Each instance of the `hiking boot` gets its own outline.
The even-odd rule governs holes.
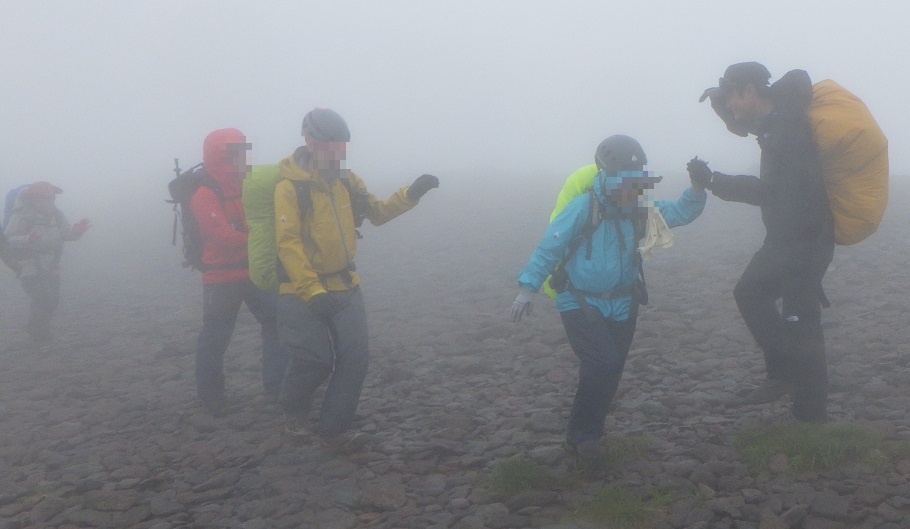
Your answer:
[[[800,422],[794,415],[790,409],[779,413],[764,417],[759,421],[759,425],[764,426],[794,426],[800,423]]]
[[[576,445],[576,452],[579,458],[594,461],[599,461],[607,454],[605,449],[599,442],[587,442]]]
[[[358,432],[346,432],[332,436],[320,435],[320,442],[323,448],[330,452],[348,454],[358,452],[365,448],[370,438],[366,434]]]
[[[776,401],[790,392],[790,385],[782,381],[773,379],[769,379],[759,386],[749,391],[739,399],[733,402],[733,405],[751,405],[764,404]]]
[[[828,418],[826,413],[824,413],[820,416],[808,417],[803,417],[797,416],[792,410],[788,413],[793,419],[796,423],[803,424],[824,424],[828,422]]]
[[[597,441],[591,441],[574,444],[567,441],[564,445],[564,449],[569,453],[582,459],[593,460],[598,460],[602,458],[606,455],[606,449]]]
[[[794,426],[806,424],[823,424],[827,422],[827,418],[825,417],[814,419],[805,419],[797,417],[792,410],[786,410],[788,411],[770,417],[763,422],[764,425],[771,426]]]
[[[608,467],[607,460],[607,452],[605,447],[598,441],[589,441],[576,444],[566,442],[564,446],[567,451],[574,457],[570,462],[571,468],[586,476],[593,477],[602,475]]]
[[[312,433],[306,425],[304,417],[294,415],[285,414],[284,431],[285,434],[291,437],[299,439],[304,439],[310,437]]]
[[[199,399],[204,412],[213,417],[222,417],[225,413],[225,403],[223,399],[213,398],[215,399]]]

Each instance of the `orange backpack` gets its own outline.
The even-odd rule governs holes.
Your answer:
[[[858,243],[876,231],[882,219],[888,200],[888,183],[889,169],[887,140],[864,103],[850,92],[831,80],[824,80],[813,85],[813,98],[808,110],[808,117],[813,130],[835,225],[836,244],[847,245]]]

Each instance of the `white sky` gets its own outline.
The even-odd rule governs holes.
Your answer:
[[[708,105],[696,101],[730,63],[753,60],[765,63],[776,79],[792,68],[806,69],[814,81],[831,77],[866,101],[890,141],[892,174],[910,174],[910,123],[905,103],[910,85],[910,1],[613,1],[365,1],[355,2],[241,1],[0,1],[0,190],[41,178],[64,186],[68,207],[85,211],[126,196],[144,196],[158,209],[176,155],[185,169],[201,160],[202,139],[210,130],[230,126],[242,129],[253,143],[253,163],[274,163],[298,146],[301,117],[314,106],[329,106],[344,115],[353,131],[348,163],[379,195],[430,171],[448,182],[552,176],[559,179],[592,160],[594,148],[604,137],[621,132],[638,138],[649,156],[651,170],[682,180],[686,161],[697,154],[724,172],[754,172],[759,154],[755,141],[730,135]]]

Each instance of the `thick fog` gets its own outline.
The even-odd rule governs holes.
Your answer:
[[[80,241],[66,243],[61,269],[62,287],[49,345],[37,346],[27,337],[28,300],[12,271],[0,265],[0,527],[374,527],[379,528],[572,527],[581,502],[619,484],[675,519],[660,527],[896,527],[910,519],[910,460],[877,443],[868,460],[837,469],[803,472],[776,453],[769,468],[752,473],[731,440],[752,424],[787,413],[790,401],[739,407],[736,396],[765,379],[764,361],[733,299],[734,286],[765,235],[758,208],[710,197],[699,219],[673,230],[674,247],[660,250],[644,264],[650,302],[640,312],[632,348],[605,430],[630,463],[594,481],[577,470],[562,448],[579,366],[553,303],[538,295],[532,312],[515,324],[509,317],[518,275],[542,234],[566,176],[591,162],[598,142],[616,133],[637,137],[647,154],[650,168],[665,177],[651,198],[674,200],[689,183],[684,165],[696,154],[724,173],[756,173],[761,153],[754,139],[733,136],[700,96],[733,62],[760,61],[778,79],[791,69],[805,69],[814,81],[832,78],[865,101],[890,141],[891,196],[880,230],[861,244],[837,248],[823,285],[832,305],[823,316],[829,379],[829,416],[835,424],[863,424],[891,440],[910,440],[907,238],[910,160],[907,104],[910,2],[903,0],[627,1],[411,0],[359,1],[1,0],[0,7],[0,195],[23,183],[46,179],[64,189],[56,203],[72,222],[87,216],[95,225]],[[370,363],[354,427],[368,436],[368,453],[341,457],[286,434],[280,407],[262,390],[260,325],[243,308],[224,360],[226,415],[211,418],[196,401],[195,350],[203,315],[200,273],[181,267],[181,247],[171,245],[173,213],[166,201],[175,157],[184,170],[201,161],[203,140],[213,130],[235,126],[249,137],[252,164],[276,164],[301,144],[301,119],[317,105],[336,109],[352,129],[347,163],[380,199],[428,172],[442,181],[409,212],[381,227],[364,226],[355,257],[369,322]],[[482,489],[487,470],[515,455],[542,462],[552,487],[493,504]]]
[[[142,266],[141,276],[175,272],[180,252],[170,247],[171,211],[164,201],[175,156],[185,169],[201,161],[202,140],[210,131],[224,127],[241,128],[253,145],[251,163],[276,163],[300,144],[300,118],[315,105],[333,107],[346,118],[352,131],[348,163],[377,195],[386,195],[425,171],[438,175],[443,183],[406,222],[435,223],[434,207],[497,218],[492,195],[526,203],[527,222],[540,230],[565,175],[592,161],[594,148],[604,137],[621,132],[638,138],[649,156],[649,168],[667,176],[655,196],[673,195],[687,183],[683,164],[696,153],[724,172],[755,172],[759,154],[755,141],[731,135],[700,96],[731,63],[755,59],[767,65],[776,79],[792,68],[806,69],[814,80],[832,78],[865,100],[890,141],[892,174],[910,173],[910,132],[904,94],[910,75],[899,58],[910,42],[906,29],[910,8],[906,2],[723,2],[432,2],[410,1],[372,2],[57,2],[5,2],[0,23],[0,160],[0,190],[43,178],[65,189],[57,203],[71,219],[90,217],[96,225],[83,241],[68,248],[67,274],[79,262],[82,276],[100,289],[114,281],[133,282],[132,266]],[[435,230],[437,236],[458,232],[457,222]]]

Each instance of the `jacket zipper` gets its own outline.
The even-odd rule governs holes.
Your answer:
[[[349,268],[351,263],[350,256],[346,243],[342,226],[341,227],[340,218],[337,209],[333,189],[334,182],[328,184],[328,193],[338,229],[343,249],[345,254],[346,268]]]

